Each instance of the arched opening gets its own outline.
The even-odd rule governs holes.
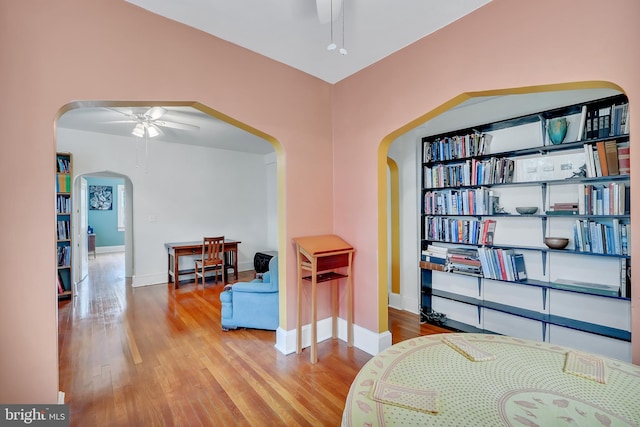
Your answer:
[[[400,237],[403,269],[401,289],[414,294],[401,297],[410,302],[405,309],[416,313],[420,303],[420,275],[418,265],[420,246],[420,186],[419,180],[421,163],[419,156],[420,148],[416,145],[420,137],[454,130],[571,104],[623,93],[622,89],[615,84],[600,81],[596,82],[578,82],[552,85],[494,90],[460,94],[387,136],[380,144],[378,152],[379,226],[379,296],[378,319],[379,333],[388,329],[388,283],[392,238],[388,229],[389,214],[394,208],[387,204],[394,198],[389,198],[389,188],[387,159],[391,150],[396,152],[394,158],[398,158],[397,152],[404,152],[405,162],[398,162],[401,199],[406,201],[400,205],[402,224]],[[404,169],[413,170],[402,180]]]
[[[259,250],[274,249],[284,253],[286,247],[282,238],[284,231],[284,193],[283,150],[276,139],[252,127],[197,102],[137,102],[81,101],[68,104],[60,109],[56,122],[56,144],[59,149],[76,152],[73,175],[90,175],[103,170],[107,175],[126,177],[127,191],[136,188],[135,196],[127,205],[130,210],[127,220],[127,236],[125,244],[128,262],[126,269],[134,287],[167,282],[166,253],[162,242],[201,239],[204,234],[217,231],[229,225],[230,236],[246,243],[240,250],[246,267],[252,266],[253,254]],[[146,138],[143,142],[131,134],[136,124],[130,116],[152,107],[159,107],[210,119],[206,125],[215,128],[221,135],[221,145],[216,147],[198,145],[194,142],[177,141]],[[191,206],[201,199],[213,199],[208,189],[195,194],[194,187],[209,188],[212,171],[218,171],[218,194],[225,207],[215,210],[208,201],[207,209],[195,209]],[[113,135],[103,130],[109,121],[128,127],[125,133]],[[74,128],[64,121],[74,112],[90,126]],[[234,145],[234,134],[247,137],[247,152]],[[181,128],[161,127],[164,133],[180,137]],[[242,238],[242,232],[261,236],[259,243],[252,243],[250,238]],[[97,112],[111,114],[109,120],[103,120],[91,115]],[[265,217],[255,221],[246,219],[249,213]],[[281,324],[285,324],[286,310],[281,309]],[[286,297],[284,288],[280,293],[282,308]],[[233,219],[234,208],[240,213]],[[255,230],[246,224],[253,224]],[[229,201],[234,205],[230,210]],[[257,184],[264,187],[260,191]],[[133,197],[132,191],[126,192]]]

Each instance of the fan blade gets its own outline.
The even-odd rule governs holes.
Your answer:
[[[99,122],[99,123],[106,124],[126,123],[137,123],[138,121],[134,119],[130,119],[128,120],[116,120]]]
[[[156,120],[163,116],[167,111],[167,110],[162,107],[157,106],[151,108],[144,113],[144,117],[148,118],[150,120]]]
[[[135,119],[137,118],[134,114],[126,112],[114,108],[106,107],[102,107],[105,109],[109,111],[113,112]]]
[[[153,122],[154,125],[170,128],[182,130],[193,131],[199,131],[200,127],[196,125],[194,125],[183,123],[176,122],[162,121],[158,120]]]

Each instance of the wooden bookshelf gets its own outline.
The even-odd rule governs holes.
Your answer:
[[[56,248],[56,260],[57,268],[56,285],[58,298],[73,298],[73,246],[72,211],[73,206],[72,189],[72,182],[73,178],[72,169],[72,153],[56,153],[55,170],[56,200],[56,232],[55,236]]]

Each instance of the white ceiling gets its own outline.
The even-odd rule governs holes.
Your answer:
[[[275,151],[270,143],[265,140],[189,106],[162,106],[168,111],[158,120],[197,126],[198,130],[185,130],[159,126],[163,134],[149,140],[213,147],[219,149],[247,152],[257,154],[267,154]],[[125,114],[135,113],[143,113],[151,106],[131,107],[109,107],[95,106],[99,103],[84,102],[81,107],[68,111],[58,119],[57,126],[63,128],[94,132],[123,137],[130,137],[135,138],[131,133],[137,123],[128,120]],[[117,121],[126,121],[121,123]]]
[[[491,1],[489,0],[124,0],[157,14],[198,29],[295,68],[331,83],[335,83],[453,22]],[[348,50],[348,55],[340,55],[337,50],[328,52],[327,47],[331,41],[331,20],[321,24],[317,5],[326,8],[332,4],[336,10],[342,2],[344,12],[333,21],[334,41],[342,48],[342,20],[344,16],[344,47]]]
[[[286,64],[331,83],[336,82],[443,27],[489,2],[490,0],[381,0],[344,0],[345,18],[345,45],[349,54],[345,55],[325,49],[331,40],[329,22],[321,25],[315,1],[325,2],[329,0],[124,0],[158,14],[196,28]],[[560,97],[553,93],[475,98],[437,117],[417,131],[431,135],[474,125],[610,95],[610,91],[567,91]],[[198,145],[261,154],[273,153],[273,147],[264,140],[191,107],[163,106],[167,111],[162,120],[184,123],[200,127],[197,131],[162,127],[163,134],[152,140]],[[129,137],[136,123],[108,123],[128,118],[121,113],[132,113],[131,107],[105,107],[102,103],[83,102],[80,107],[65,113],[57,122],[58,127]],[[334,24],[334,41],[341,47],[341,17]],[[150,106],[139,106],[136,112],[144,112]],[[333,0],[335,6],[341,1]]]

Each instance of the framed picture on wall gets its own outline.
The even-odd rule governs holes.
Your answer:
[[[94,185],[89,185],[89,210],[112,210],[112,197],[113,191],[112,186]]]

